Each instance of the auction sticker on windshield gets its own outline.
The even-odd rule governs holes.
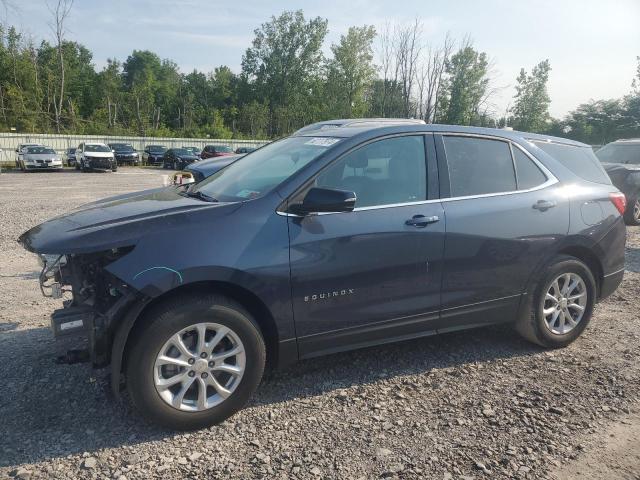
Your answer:
[[[340,141],[340,140],[341,139],[337,138],[315,137],[310,140],[306,142],[305,141],[305,145],[311,145],[328,147]]]

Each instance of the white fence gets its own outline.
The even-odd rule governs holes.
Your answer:
[[[26,143],[36,143],[48,146],[61,153],[68,148],[76,147],[83,142],[118,143],[129,143],[138,151],[143,151],[146,145],[163,145],[169,148],[181,147],[185,146],[202,148],[206,145],[225,145],[235,149],[242,146],[257,147],[263,145],[268,141],[258,140],[218,139],[200,138],[176,138],[154,137],[111,136],[93,135],[73,135],[0,133],[0,164],[15,164],[15,151],[18,145]]]

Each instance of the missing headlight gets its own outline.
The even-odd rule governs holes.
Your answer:
[[[61,280],[62,273],[61,268],[67,264],[66,255],[54,255],[40,254],[39,258],[42,268],[39,278],[40,289],[44,297],[59,298],[63,297],[63,292]]]

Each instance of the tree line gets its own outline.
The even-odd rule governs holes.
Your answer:
[[[254,39],[243,55],[239,74],[222,65],[209,72],[182,73],[177,64],[150,51],[135,50],[123,61],[112,59],[99,71],[94,67],[92,53],[80,43],[66,38],[65,21],[72,9],[72,0],[59,0],[51,12],[54,43],[27,36],[12,26],[0,25],[0,130],[21,132],[229,138],[277,138],[308,124],[331,118],[373,117],[412,117],[435,123],[500,127],[507,126],[531,132],[547,132],[597,145],[624,136],[640,136],[640,61],[628,95],[619,99],[589,101],[561,119],[550,118],[547,83],[552,70],[548,60],[543,60],[528,72],[523,68],[517,78],[512,107],[498,115],[493,99],[500,88],[495,85],[495,68],[488,54],[477,50],[469,37],[457,40],[447,35],[438,46],[423,42],[423,26],[419,19],[407,24],[385,24],[379,33],[373,26],[353,26],[331,47],[329,56],[322,53],[328,29],[328,20],[319,17],[306,19],[302,11],[285,11],[254,30]]]

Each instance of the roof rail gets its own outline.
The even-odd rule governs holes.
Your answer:
[[[419,124],[423,125],[427,123],[420,119],[394,118],[356,118],[354,119],[342,119],[330,120],[318,122],[305,126],[293,133],[293,135],[297,135],[310,132],[329,129],[347,127],[353,127],[369,125],[388,125]]]

